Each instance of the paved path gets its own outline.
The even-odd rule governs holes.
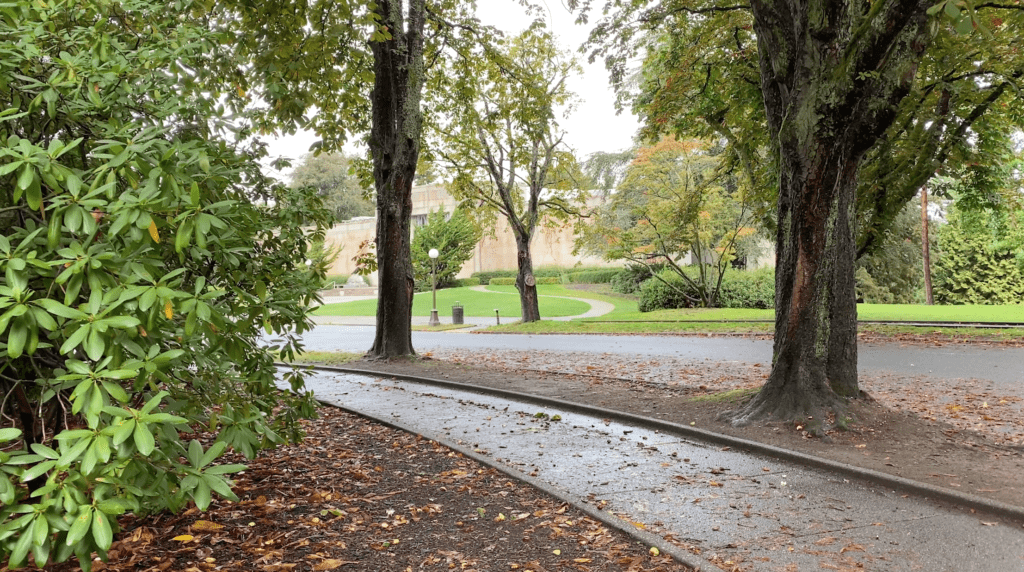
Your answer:
[[[1024,530],[1019,523],[1006,522],[856,481],[850,481],[827,472],[690,440],[669,433],[637,428],[602,419],[478,394],[357,375],[320,373],[306,383],[317,397],[431,438],[469,448],[490,461],[542,480],[566,497],[613,514],[637,526],[699,548],[706,558],[716,554],[727,560],[742,561],[746,571],[837,569],[959,571],[1024,571]]]

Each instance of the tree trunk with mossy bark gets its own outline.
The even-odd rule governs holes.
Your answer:
[[[423,0],[412,0],[404,14],[401,0],[378,0],[376,9],[382,26],[392,36],[387,39],[374,39],[370,44],[374,59],[375,82],[371,97],[373,112],[369,143],[373,162],[373,172],[377,201],[376,245],[378,264],[378,298],[375,339],[367,357],[378,359],[416,354],[412,344],[411,316],[415,281],[411,258],[411,236],[412,186],[419,155],[423,119],[420,103],[424,81],[423,36],[425,13]]]
[[[762,390],[742,408],[727,415],[738,425],[757,420],[812,420],[808,426],[817,432],[829,412],[841,413],[848,399],[858,396],[856,332],[854,210],[857,170],[861,159],[895,119],[900,101],[909,92],[919,62],[931,37],[927,23],[927,1],[883,0],[875,3],[823,2],[816,0],[755,0],[752,5],[759,48],[762,85],[769,126],[781,159],[778,215],[776,283],[776,321],[772,372]]]

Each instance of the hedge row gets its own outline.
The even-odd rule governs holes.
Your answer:
[[[490,285],[515,285],[515,277],[496,277],[498,278],[493,278],[487,283]],[[561,280],[558,276],[537,277],[535,274],[536,284],[561,284]]]
[[[553,267],[534,268],[533,274],[538,280],[542,278],[557,278],[557,282],[537,282],[540,283],[608,283],[621,269],[616,268],[594,267],[579,267],[568,269]],[[490,284],[491,279],[498,278],[515,278],[518,270],[495,270],[476,272],[471,277],[479,279],[482,284]]]
[[[579,284],[601,284],[611,282],[621,271],[621,269],[613,268],[608,269],[590,270],[579,271],[567,273],[566,276],[568,283]]]
[[[510,278],[514,279],[518,274],[517,270],[496,270],[492,271],[475,272],[471,276],[480,280],[481,284],[490,284],[490,281],[495,278]],[[533,271],[535,278],[550,277],[560,278],[562,271],[557,268],[540,268]]]
[[[723,279],[719,295],[717,306],[725,308],[752,308],[765,309],[774,307],[775,290],[774,283],[774,270],[769,267],[754,271],[728,271]],[[670,271],[663,271],[659,275],[665,281],[652,278],[642,283],[638,303],[638,311],[645,312],[661,309],[669,309],[693,307],[684,293],[694,298],[700,298],[696,290],[675,273]],[[696,278],[698,271],[690,266],[683,270],[692,278]]]

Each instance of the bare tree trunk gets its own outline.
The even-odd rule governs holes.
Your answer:
[[[377,203],[376,239],[379,281],[375,339],[367,357],[380,359],[415,354],[412,343],[411,324],[412,304],[415,282],[411,259],[411,190],[418,158],[422,121],[420,99],[424,82],[423,45],[424,8],[423,0],[412,0],[408,9],[408,27],[405,23],[406,15],[401,0],[378,0],[377,9],[381,22],[391,33],[391,39],[369,42],[374,58],[375,83],[371,97],[373,112],[370,142]]]
[[[536,285],[536,280],[533,274],[532,261],[530,250],[530,237],[521,237],[518,233],[516,236],[518,271],[515,284],[520,294],[522,323],[540,321],[539,302]]]
[[[921,220],[922,244],[924,275],[925,293],[927,305],[934,305],[933,296],[930,267],[930,254],[929,233],[928,210],[928,194],[927,187],[923,186],[921,192]]]

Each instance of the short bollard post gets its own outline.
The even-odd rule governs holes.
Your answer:
[[[499,309],[495,309],[496,319],[497,325],[500,325],[500,320]]]

